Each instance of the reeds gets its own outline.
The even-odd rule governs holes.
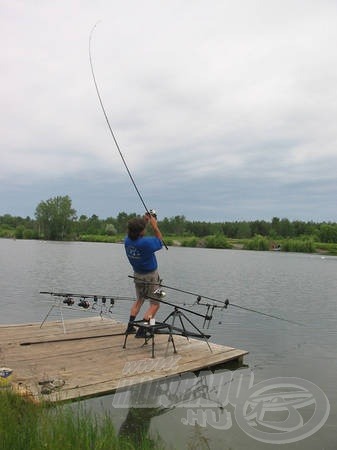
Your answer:
[[[155,442],[146,436],[137,436],[137,440],[131,435],[123,438],[119,437],[110,418],[107,414],[98,416],[85,410],[79,404],[69,405],[34,404],[30,401],[6,389],[0,391],[0,450],[131,450],[135,449],[148,450],[161,447],[160,442]]]

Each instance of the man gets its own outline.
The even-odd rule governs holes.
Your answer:
[[[136,294],[137,298],[131,309],[129,322],[127,332],[134,332],[135,330],[132,324],[140,310],[146,298],[150,297],[150,305],[144,315],[144,321],[148,321],[155,316],[161,304],[154,298],[159,295],[155,293],[161,283],[157,269],[158,266],[155,252],[161,249],[163,245],[162,239],[162,235],[158,227],[156,217],[150,213],[146,213],[144,218],[135,218],[130,220],[128,224],[128,235],[125,239],[124,243],[127,257],[134,271]],[[154,232],[155,236],[145,236],[147,223],[150,224]],[[143,331],[140,327],[137,332],[136,337],[143,337]]]

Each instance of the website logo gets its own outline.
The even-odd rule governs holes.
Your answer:
[[[234,419],[245,434],[258,441],[274,444],[285,444],[299,441],[312,435],[324,425],[330,413],[330,404],[324,392],[315,384],[305,379],[289,377],[281,377],[273,378],[254,384],[254,373],[246,368],[234,371],[226,370],[202,371],[197,374],[189,372],[170,378],[165,378],[165,372],[177,367],[179,357],[148,359],[126,364],[123,373],[124,377],[115,393],[112,404],[116,408],[152,408],[160,410],[175,408],[184,408],[187,415],[180,420],[182,424],[188,426],[212,427],[216,429],[225,430],[231,429]],[[163,378],[157,379],[152,378],[153,370],[163,372]]]
[[[240,395],[235,406],[235,418],[238,425],[246,434],[259,441],[274,444],[285,444],[294,442],[304,439],[318,431],[324,424],[329,416],[330,404],[325,394],[318,386],[311,382],[301,378],[281,377],[267,380],[252,386],[244,395]]]

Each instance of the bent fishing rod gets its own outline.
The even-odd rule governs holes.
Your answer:
[[[110,124],[102,99],[98,86],[95,75],[92,54],[91,47],[92,37],[96,27],[99,22],[97,22],[92,29],[90,33],[89,40],[89,56],[91,71],[96,91],[102,111],[109,129],[109,130],[122,161],[131,181],[141,202],[144,207],[147,214],[156,216],[153,210],[149,209],[146,204],[138,188],[124,157],[117,140],[114,132]],[[168,248],[164,241],[162,242],[167,250]]]
[[[217,302],[223,305],[222,308],[226,309],[231,306],[261,315],[276,319],[298,325],[303,326],[303,324],[298,322],[294,321],[278,316],[262,312],[255,309],[250,308],[241,306],[231,302],[227,298],[225,301],[214,298],[196,293],[189,291],[166,285],[160,283],[160,286],[174,291],[187,294],[193,296],[198,297],[194,305],[207,306],[212,306],[204,303],[201,303],[202,299],[211,300],[209,301]],[[130,275],[127,277],[137,280],[137,278]],[[156,283],[149,283],[143,282],[146,284],[151,284],[156,285]]]

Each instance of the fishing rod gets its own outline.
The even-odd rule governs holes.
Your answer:
[[[134,298],[128,297],[119,296],[111,295],[86,294],[78,293],[62,292],[44,291],[40,291],[40,294],[48,294],[52,296],[68,298],[72,298],[72,297],[76,298],[87,299],[92,299],[96,301],[100,300],[104,302],[108,300],[112,301],[116,300],[129,301],[134,301]]]
[[[168,316],[164,321],[165,324],[171,317],[173,319],[172,324],[168,324],[170,330],[177,334],[177,331],[181,336],[209,339],[211,335],[206,335],[195,326],[195,324],[182,312],[184,311],[204,319],[204,323],[208,322],[212,320],[212,316],[207,313],[206,315],[163,300],[156,297],[148,297],[149,299],[157,301],[173,307],[174,311],[168,315]],[[59,299],[63,304],[68,305],[67,309],[75,304],[75,298],[79,299],[77,306],[87,309],[97,309],[99,301],[101,303],[101,307],[106,305],[109,300],[110,303],[109,313],[117,300],[135,300],[128,297],[121,297],[101,295],[64,292],[44,291],[40,291],[40,294],[46,294]],[[100,338],[114,336],[122,336],[126,334],[126,332],[118,333],[99,335],[94,336],[74,337],[63,339],[40,341],[30,341],[21,343],[20,345],[29,345],[46,343]],[[184,319],[193,326],[197,332],[192,332],[186,329],[182,319]],[[179,317],[182,328],[174,326],[175,316]],[[51,308],[41,324],[40,329],[43,325],[55,304]],[[161,334],[165,334],[157,330],[154,332]],[[92,300],[92,305],[87,299]],[[59,302],[58,306],[61,306]]]
[[[201,303],[202,299],[204,299],[212,301],[217,302],[223,305],[223,308],[227,309],[229,305],[240,309],[255,313],[261,315],[287,322],[298,325],[303,326],[303,324],[298,322],[283,318],[279,316],[274,315],[262,312],[258,310],[246,307],[241,306],[231,302],[227,299],[224,301],[214,298],[196,293],[189,291],[166,285],[160,283],[160,286],[171,290],[183,293],[197,297],[196,304],[202,306],[210,306],[207,304]],[[128,277],[137,280],[137,278],[133,276],[129,275]],[[143,282],[146,284],[150,284],[157,285],[156,283],[149,283]]]
[[[25,346],[41,344],[50,343],[59,343],[71,341],[78,341],[82,340],[93,339],[109,337],[113,337],[124,336],[126,332],[122,332],[118,333],[113,333],[97,335],[90,336],[70,337],[72,338],[56,339],[45,340],[35,341],[25,341],[20,343],[20,346]]]
[[[279,316],[273,315],[266,313],[250,308],[235,304],[226,299],[224,303],[226,308],[230,305],[237,308],[251,312],[266,316],[272,318],[287,322],[301,326],[305,326],[303,324],[298,322],[287,319],[284,318]]]
[[[56,305],[55,300],[48,313],[41,325],[42,326],[45,321],[54,307],[57,306],[61,307],[61,300],[62,302],[63,306],[67,306],[67,309],[75,310],[79,307],[92,312],[100,310],[100,316],[112,313],[116,301],[134,301],[134,298],[125,297],[90,294],[72,293],[62,292],[40,291],[40,294],[45,294],[50,295],[58,298],[58,304]],[[75,299],[79,299],[77,304],[75,306]],[[88,299],[93,301],[91,303]],[[61,299],[63,298],[63,302]]]
[[[153,297],[149,296],[148,298],[151,300],[157,301],[164,304],[171,306],[177,310],[185,311],[189,313],[203,318],[206,320],[211,320],[212,317],[204,314],[198,313],[189,309],[183,307],[179,305],[168,302],[156,297]]]
[[[107,124],[112,137],[123,163],[131,181],[142,204],[144,207],[147,214],[152,215],[156,218],[156,215],[154,211],[148,208],[138,188],[124,157],[116,138],[115,134],[110,124],[109,119],[106,112],[98,86],[95,75],[91,47],[92,37],[95,29],[99,22],[97,22],[92,29],[90,33],[89,40],[89,56],[91,71],[96,91],[99,101],[102,110]],[[163,240],[164,247],[168,250],[168,248]]]
[[[104,116],[112,137],[116,146],[120,156],[129,176],[132,183],[138,195],[138,196],[146,211],[146,212],[150,214],[150,211],[147,206],[140,192],[130,171],[116,138],[111,126],[105,109],[103,103],[95,76],[92,56],[91,45],[92,37],[95,29],[99,22],[97,22],[92,29],[90,34],[89,41],[89,56],[91,71],[96,91]]]

